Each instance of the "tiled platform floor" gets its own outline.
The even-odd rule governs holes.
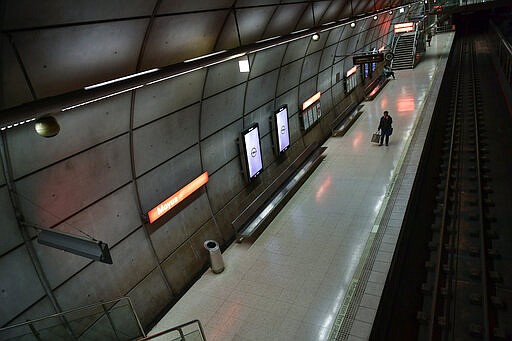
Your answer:
[[[391,80],[372,102],[364,102],[363,113],[344,136],[328,139],[325,159],[257,240],[252,244],[233,244],[223,254],[226,269],[220,275],[207,271],[153,329],[150,334],[196,319],[201,321],[208,340],[280,340],[363,340],[368,338],[401,225],[417,165],[453,37],[453,32],[434,36],[425,56],[414,70],[396,70],[396,80]],[[370,143],[370,136],[375,131],[383,110],[388,110],[393,119],[394,132],[387,147]],[[363,271],[363,264],[371,264],[370,271]]]

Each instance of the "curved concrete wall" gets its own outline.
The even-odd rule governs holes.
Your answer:
[[[343,27],[322,34],[317,43],[305,38],[251,55],[251,73],[239,73],[236,61],[230,61],[74,109],[56,116],[61,125],[61,132],[55,138],[45,139],[37,136],[29,124],[1,132],[2,168],[0,183],[0,209],[2,220],[0,236],[0,327],[79,306],[126,295],[131,297],[144,326],[149,324],[179,297],[207,267],[207,254],[203,247],[203,240],[216,239],[225,247],[233,241],[235,233],[230,223],[265,187],[279,173],[311,143],[324,141],[330,134],[331,121],[351,103],[362,99],[362,85],[347,97],[342,82],[336,82],[336,73],[344,74],[352,65],[351,54],[386,45],[391,20],[401,20],[399,16],[381,15],[377,21],[370,19],[359,22],[357,28]],[[51,3],[16,0],[4,2],[1,44],[2,109],[153,67],[170,64],[220,49],[237,47],[238,41],[231,1],[216,1],[216,8],[203,1],[132,1],[129,7],[122,2],[81,1],[76,4],[80,13],[57,2]],[[309,3],[240,8],[237,12],[241,44],[342,18],[347,9],[337,1],[313,1],[315,19]],[[114,264],[108,265],[40,245],[35,241],[35,231],[21,226],[22,221],[79,235],[85,233],[109,244]],[[243,180],[237,141],[240,131],[253,122],[260,123],[264,171],[255,183],[249,185]],[[148,211],[203,172],[209,171],[210,182],[176,211],[150,226],[144,217]],[[278,163],[273,152],[269,119],[272,112],[283,103],[288,105],[292,146]],[[299,127],[299,104],[318,91],[322,92],[321,104],[324,116],[316,127],[304,134]],[[358,11],[373,11],[373,2],[366,2]],[[34,17],[27,16],[23,6],[32,6]]]

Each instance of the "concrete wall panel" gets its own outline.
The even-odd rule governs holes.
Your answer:
[[[266,36],[271,37],[280,35],[284,32],[293,32],[295,29],[297,23],[297,19],[302,15],[307,4],[299,4],[289,4],[285,6],[279,6],[273,16],[266,29]]]
[[[242,117],[243,111],[243,103],[246,85],[243,84],[215,96],[204,100],[201,117],[201,139],[205,138]]]
[[[293,87],[297,86],[299,82],[301,69],[303,60],[299,60],[297,61],[286,65],[282,67],[280,71],[278,85],[276,93],[279,95],[285,93]]]
[[[45,294],[29,256],[25,246],[21,246],[0,257],[0,326],[2,326],[14,316],[22,312],[35,302],[42,298]]]
[[[27,320],[31,320],[40,318],[57,313],[53,307],[53,306],[48,298],[45,296],[35,303],[8,324],[11,325],[26,322]],[[20,331],[26,331],[26,333],[30,333],[30,328],[28,326]],[[2,336],[9,336],[3,333],[2,333]],[[44,323],[40,323],[40,325],[45,325]],[[18,331],[18,329],[15,330]],[[8,337],[5,338],[8,339]]]
[[[284,65],[293,61],[297,61],[305,56],[311,37],[307,37],[302,39],[296,40],[288,44],[287,47],[286,53],[283,62]]]
[[[227,89],[247,81],[249,73],[243,73],[239,71],[238,59],[233,59],[233,60],[215,65],[208,69],[204,92],[204,97],[209,97]],[[253,58],[252,55],[249,59],[251,66]]]
[[[319,64],[321,56],[321,52],[316,52],[316,53],[309,55],[304,58],[304,63],[302,69],[301,81],[307,80],[317,74],[319,69]]]
[[[271,100],[266,103],[255,110],[248,114],[244,118],[244,126],[247,127],[252,123],[257,122],[259,125],[260,139],[271,132],[271,127],[270,120],[276,108],[274,105],[274,101]]]
[[[242,173],[242,168],[239,156],[229,162],[210,177],[210,181],[207,185],[209,196],[215,200],[211,200],[212,209],[214,213],[218,211],[231,200],[236,196],[236,194],[246,186]],[[226,186],[227,182],[231,186]]]
[[[104,20],[113,19],[117,19],[151,15],[156,0],[133,0],[128,7],[124,0],[113,0],[109,1],[97,0],[74,0],[72,6],[65,0],[43,1],[21,0],[6,0],[6,13],[9,13],[5,17],[4,29],[18,29],[26,27],[30,28],[40,26],[44,26]]]
[[[107,197],[103,199],[59,225],[55,227],[56,230],[82,237],[87,237],[79,231],[83,231],[89,235],[108,244],[111,248],[141,225],[141,219],[139,215],[133,185],[127,185]],[[48,277],[51,287],[55,288],[90,262],[88,259],[35,243],[34,244],[42,265]]]
[[[276,84],[278,77],[278,70],[265,74],[263,76],[253,79],[248,82],[245,107],[245,112],[249,112],[255,109],[273,99],[275,94]]]
[[[193,278],[197,276],[199,272],[206,264],[205,259],[201,260],[194,250],[192,245],[190,242],[186,242],[162,263],[163,270],[171,286],[175,292],[182,292]]]
[[[268,37],[264,35],[266,27],[276,8],[276,6],[268,6],[268,7],[240,9],[236,11],[237,20],[240,33],[241,44],[243,45]]]
[[[336,45],[331,45],[322,51],[322,56],[321,58],[319,70],[322,71],[332,66],[333,63],[335,59],[335,55]]]
[[[59,134],[52,138],[44,138],[36,134],[33,123],[25,125],[7,134],[13,173],[15,178],[23,176],[73,155],[123,133],[129,131],[130,107],[130,95],[117,96],[69,111],[55,116],[61,127]]]
[[[342,27],[334,29],[330,31],[329,30],[329,35],[327,40],[326,43],[327,46],[333,45],[338,43],[341,38],[343,31],[347,26],[342,26]]]
[[[301,84],[299,88],[299,103],[303,103],[314,95],[320,90],[317,86],[317,77],[313,77],[302,83]]]
[[[215,172],[229,162],[239,154],[239,149],[237,140],[240,138],[240,133],[244,128],[242,124],[242,120],[239,120],[210,136],[201,142],[201,154],[203,162],[203,167],[211,173]]]
[[[263,50],[264,51],[257,52],[252,62],[250,76],[252,78],[259,76],[267,72],[271,71],[280,67],[282,59],[286,49],[286,45],[281,45],[274,48]]]
[[[75,89],[134,73],[140,48],[148,22],[145,18],[140,20],[120,21],[78,26],[17,32],[13,34],[13,38],[38,98],[59,94]]]
[[[211,218],[210,210],[208,206],[208,199],[204,190],[200,190],[194,198],[184,207],[177,213],[174,214],[164,225],[154,232],[151,236],[152,241],[159,260],[162,261],[172,253],[198,230],[207,220]]]
[[[153,24],[150,36],[149,35],[144,53],[144,58],[142,64],[142,69],[149,69],[174,64],[192,58],[207,54],[212,52],[214,46],[221,27],[222,26],[218,24],[223,22],[229,10],[185,14],[174,16],[166,16],[156,18]],[[201,21],[201,25],[195,24]]]
[[[198,142],[199,134],[199,113],[200,105],[196,104],[144,126],[134,131],[134,149],[135,171],[138,176],[166,161]]]
[[[230,8],[234,2],[231,0],[216,0],[215,2],[205,1],[198,1],[200,2],[192,1],[181,1],[167,0],[163,0],[160,5],[158,13],[163,14],[175,13],[196,11],[213,9],[224,8]]]
[[[23,72],[12,47],[5,35],[0,35],[0,42],[0,109],[3,109],[15,106],[33,100],[32,95],[24,77]]]
[[[120,187],[131,179],[130,160],[128,146],[128,136],[124,135],[57,164],[19,180],[16,184],[20,199],[20,205],[27,221],[44,226],[52,226],[60,220],[70,215]]]
[[[162,276],[160,270],[154,269],[151,273],[140,282],[127,294],[131,299],[133,303],[135,311],[140,320],[142,325],[145,326],[149,325],[153,321],[155,314],[160,312],[167,307],[172,298],[170,291],[165,284],[165,280]]]
[[[136,91],[136,97],[134,107],[134,126],[135,128],[166,115],[172,113],[185,107],[200,101],[205,76],[207,71],[203,69],[197,71],[141,88]]]
[[[0,215],[2,218],[2,224],[0,230],[0,255],[15,247],[23,243],[23,239],[20,232],[12,206],[9,195],[8,190],[6,186],[0,188]]]
[[[149,247],[148,241],[143,230],[139,229],[110,250],[113,262],[113,265],[97,262],[93,262],[59,287],[54,291],[55,295],[63,310],[69,309],[89,304],[95,303],[101,300],[107,300],[118,297],[123,296],[153,270],[156,264]]]
[[[142,176],[137,180],[143,212],[147,212],[169,197],[198,176],[203,172],[199,156],[199,150],[198,146],[194,146],[166,162]]]

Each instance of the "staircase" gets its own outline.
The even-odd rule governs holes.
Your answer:
[[[409,33],[404,33],[398,36],[394,46],[394,52],[393,50],[394,57],[392,61],[391,67],[395,70],[402,69],[410,69],[414,68],[415,64],[415,54],[416,32]]]

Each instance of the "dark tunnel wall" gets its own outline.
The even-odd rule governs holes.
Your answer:
[[[215,238],[226,248],[236,235],[230,222],[311,143],[324,141],[331,134],[331,123],[349,104],[363,99],[362,85],[348,96],[336,75],[352,67],[352,54],[387,45],[391,20],[401,21],[408,12],[391,16],[383,13],[376,22],[370,18],[359,22],[355,30],[347,26],[322,33],[319,42],[305,38],[250,55],[251,69],[249,74],[239,73],[236,59],[73,109],[56,115],[62,129],[55,138],[45,139],[35,134],[33,126],[27,124],[1,132],[2,169],[0,188],[0,327],[80,306],[127,295],[132,299],[144,326],[149,325],[163,309],[174,303],[207,267],[207,255],[202,241]],[[218,50],[235,47],[239,45],[234,12],[238,21],[242,44],[344,18],[347,4],[339,1],[299,2],[277,5],[278,1],[250,1],[251,7],[232,10],[233,1],[179,1],[131,1],[129,7],[120,1],[76,1],[73,9],[61,1],[41,2],[6,1],[1,5],[2,23],[0,76],[2,80],[0,110],[150,68],[171,64]],[[20,225],[22,221],[79,235],[83,232],[107,243],[111,250],[113,266],[97,262],[37,244],[34,230]],[[253,122],[259,122],[264,171],[254,184],[248,185],[242,176],[237,138]],[[208,184],[176,211],[151,226],[146,222],[145,213],[206,170],[211,175]],[[284,160],[277,161],[273,152],[269,119],[272,112],[283,103],[288,105],[292,145]],[[299,127],[299,105],[318,91],[322,92],[321,104],[324,115],[319,124],[305,134]],[[360,12],[373,11],[374,3],[369,1],[357,7]],[[240,8],[249,1],[237,1]]]

